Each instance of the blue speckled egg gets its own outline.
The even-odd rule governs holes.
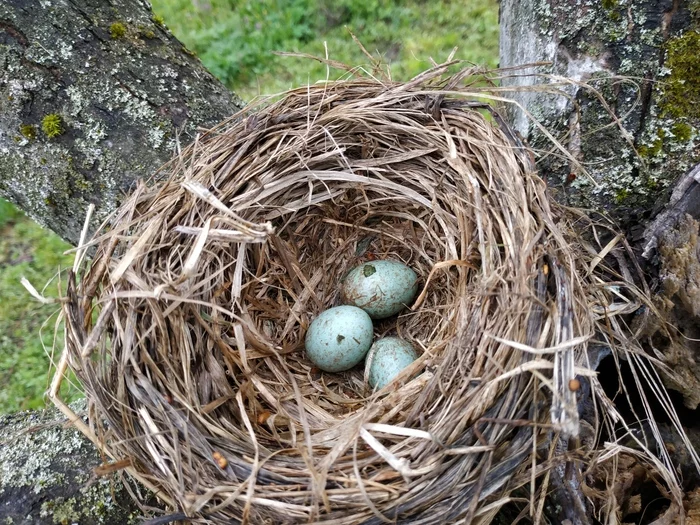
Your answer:
[[[402,339],[395,337],[386,337],[376,341],[372,346],[367,357],[366,364],[368,368],[368,380],[371,387],[381,389],[389,383],[405,368],[417,359],[418,355],[410,343]]]
[[[382,319],[393,315],[412,302],[418,290],[418,279],[416,274],[412,269],[400,262],[389,260],[366,262],[350,271],[343,281],[342,290],[343,297],[345,302],[363,309],[374,319]]]
[[[353,306],[338,306],[324,311],[312,322],[306,334],[305,343],[307,357],[320,369],[329,372],[338,372],[348,370],[360,362],[366,355],[372,343],[373,335],[373,327],[371,317],[363,310]]]

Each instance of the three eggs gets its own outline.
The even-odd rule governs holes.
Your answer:
[[[388,260],[379,260],[364,263],[352,269],[342,282],[342,294],[344,305],[325,310],[314,319],[307,332],[305,342],[307,356],[320,369],[329,372],[342,372],[355,366],[367,356],[368,381],[371,387],[381,389],[417,358],[416,352],[408,342],[395,337],[385,337],[373,343],[373,319],[383,319],[396,314],[412,301],[418,291],[418,277],[413,270],[400,262]]]

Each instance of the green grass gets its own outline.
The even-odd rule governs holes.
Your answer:
[[[350,29],[369,51],[391,65],[392,77],[398,80],[410,78],[430,66],[430,57],[439,62],[446,59],[454,47],[458,47],[457,58],[492,67],[497,64],[497,0],[444,1],[410,0],[393,2],[372,0],[153,0],[154,11],[181,40],[202,59],[203,63],[228,86],[246,99],[325,79],[327,67],[315,61],[277,56],[274,51],[301,52],[324,57],[326,41],[330,58],[354,66],[370,63],[349,35]],[[25,275],[40,291],[59,269],[71,266],[72,257],[61,255],[69,247],[54,235],[38,226],[7,202],[0,199],[0,385],[0,413],[42,406],[44,393],[48,385],[50,360],[45,353],[42,343],[51,348],[54,323],[48,325],[40,337],[40,328],[57,307],[38,303],[26,292],[19,279]],[[46,289],[46,296],[56,296],[57,288],[55,282]],[[341,72],[331,70],[331,78],[338,78]]]
[[[23,275],[39,290],[55,275],[59,267],[66,268],[71,264],[72,257],[61,255],[69,246],[55,235],[43,229],[6,201],[0,199],[0,385],[0,412],[9,412],[43,406],[43,394],[48,387],[50,361],[42,345],[52,346],[53,322],[41,331],[42,326],[57,309],[57,305],[43,305],[31,297],[19,281]],[[47,297],[58,295],[55,281],[44,290]]]
[[[446,59],[454,47],[459,47],[456,57],[490,67],[496,66],[498,50],[497,4],[495,0],[472,0],[468,2],[411,0],[396,2],[372,0],[153,0],[154,12],[161,16],[173,33],[201,58],[205,66],[246,100],[260,94],[273,93],[326,78],[326,66],[313,60],[275,56],[274,51],[306,53],[324,57],[326,41],[330,58],[351,65],[366,65],[370,62],[352,40],[349,31],[353,32],[368,50],[391,65],[392,77],[398,80],[407,79],[430,67],[430,57],[439,62]],[[337,78],[341,73],[331,71],[331,78]]]

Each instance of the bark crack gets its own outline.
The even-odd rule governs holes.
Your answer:
[[[9,35],[23,47],[25,48],[29,46],[29,41],[22,31],[21,31],[11,23],[8,21],[0,20],[0,32],[5,32]]]

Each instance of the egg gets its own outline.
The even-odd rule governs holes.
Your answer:
[[[369,384],[373,388],[381,389],[388,384],[405,368],[417,359],[418,355],[410,343],[402,339],[395,337],[386,337],[376,341],[372,346],[367,357],[366,366]]]
[[[382,319],[393,315],[412,302],[418,290],[418,279],[416,274],[412,269],[400,262],[389,260],[378,260],[364,263],[352,269],[343,280],[342,289],[343,298],[346,303],[363,309],[374,319]]]
[[[360,362],[366,355],[372,343],[373,335],[373,326],[372,321],[368,314],[363,310],[354,306],[345,305],[328,309],[319,314],[310,325],[305,338],[306,355],[320,369],[329,372],[338,372],[348,370]]]

